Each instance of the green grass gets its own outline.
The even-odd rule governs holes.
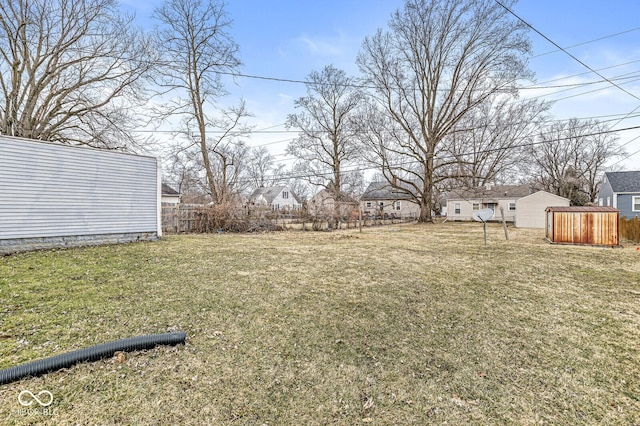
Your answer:
[[[481,225],[447,224],[419,226],[411,225],[327,233],[291,232],[250,235],[198,235],[165,237],[161,242],[26,253],[0,259],[0,369],[100,343],[143,334],[185,330],[188,344],[129,353],[122,364],[110,358],[0,387],[0,423],[15,424],[346,424],[603,424],[640,425],[640,252],[632,246],[619,249],[547,245],[541,231],[513,229],[507,242],[500,227],[488,227],[488,247],[483,248]],[[54,394],[53,415],[20,412],[17,395],[24,388],[36,393],[45,388]]]

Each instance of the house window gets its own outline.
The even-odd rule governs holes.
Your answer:
[[[284,199],[288,199],[289,195],[290,194],[286,191],[283,191],[282,194],[282,198]]]
[[[636,196],[632,197],[632,211],[636,212],[640,211],[640,196]]]
[[[478,203],[472,203],[472,209],[473,211],[477,211],[480,210],[480,204]]]
[[[516,203],[514,202],[509,202],[509,211],[515,211],[516,209]]]
[[[397,210],[401,210],[401,203],[400,201],[396,201],[395,204],[395,209]]]
[[[603,206],[603,198],[599,198],[598,204],[599,206]]]
[[[611,206],[610,201],[610,197],[607,197],[606,202],[606,206]]]
[[[456,214],[460,214],[461,210],[460,207],[460,203],[455,203],[454,206],[454,213]]]
[[[366,207],[369,208],[373,207],[372,206],[372,202],[368,201],[366,203]]]

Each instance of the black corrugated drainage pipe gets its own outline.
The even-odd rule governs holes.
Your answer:
[[[182,332],[169,333],[139,336],[110,342],[89,347],[20,365],[0,370],[0,385],[13,382],[29,376],[38,376],[44,374],[63,368],[67,368],[81,362],[94,361],[104,358],[111,357],[118,351],[129,351],[149,349],[153,348],[158,345],[171,345],[184,344],[186,337],[186,333]]]

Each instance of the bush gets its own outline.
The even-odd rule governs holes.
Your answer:
[[[194,216],[195,222],[192,231],[195,232],[208,233],[222,231],[244,232],[247,228],[246,217],[243,217],[242,210],[237,208],[235,204],[223,204],[221,205],[214,205],[201,207],[197,209]]]
[[[270,217],[266,216],[249,216],[244,208],[241,204],[233,203],[205,206],[197,209],[194,216],[194,225],[190,232],[208,233],[223,232],[249,232],[282,231],[282,227],[274,224]]]

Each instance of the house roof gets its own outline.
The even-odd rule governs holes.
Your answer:
[[[619,210],[613,207],[601,206],[552,206],[546,208],[546,211],[553,212],[619,212]]]
[[[278,186],[262,187],[258,188],[250,195],[249,199],[254,200],[260,196],[263,196],[267,203],[271,204],[277,195],[281,193],[283,190],[287,189],[287,185],[276,185]],[[289,192],[293,197],[296,203],[300,203],[300,201],[296,194],[289,190]]]
[[[622,171],[618,172],[606,172],[605,175],[610,184],[613,191],[617,193],[640,192],[640,171]]]
[[[361,197],[362,200],[403,200],[412,199],[412,197],[404,191],[393,187],[389,182],[371,182]],[[407,186],[407,191],[412,191],[408,188]]]
[[[494,185],[488,188],[484,187],[457,190],[451,191],[447,197],[448,200],[460,199],[467,200],[472,200],[481,199],[485,200],[490,199],[506,199],[504,198],[517,199],[529,195],[531,191],[527,184],[521,185]]]
[[[168,185],[169,184],[162,183],[162,186],[161,191],[162,195],[180,195],[180,193]]]

